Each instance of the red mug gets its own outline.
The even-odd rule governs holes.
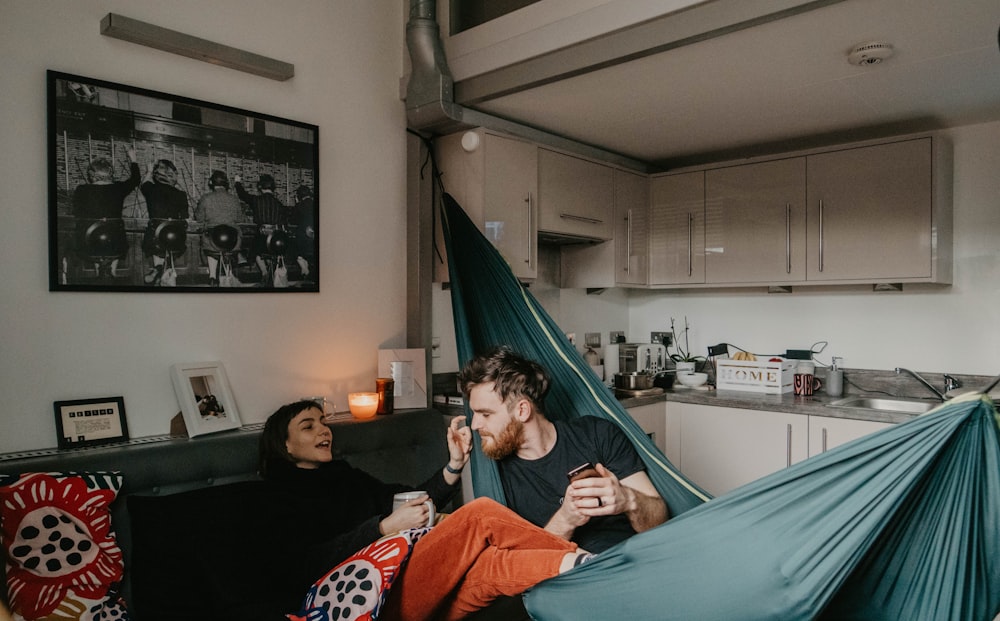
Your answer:
[[[822,387],[822,381],[811,374],[799,373],[794,374],[793,389],[795,395],[808,396],[813,395],[815,391]]]

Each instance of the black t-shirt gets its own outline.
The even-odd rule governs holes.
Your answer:
[[[611,421],[591,416],[583,416],[569,421],[554,421],[557,437],[555,445],[548,454],[538,460],[524,460],[515,455],[500,461],[499,467],[504,490],[509,507],[524,518],[543,528],[559,508],[569,482],[565,473],[584,463],[602,464],[621,479],[645,470],[643,463],[626,435]],[[574,532],[573,540],[589,552],[600,552],[636,533],[625,514],[594,518]]]

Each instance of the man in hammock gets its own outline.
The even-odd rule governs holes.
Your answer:
[[[537,363],[525,358],[505,347],[498,347],[471,360],[459,374],[459,381],[473,414],[471,428],[479,434],[484,455],[497,461],[507,505],[529,521],[592,552],[600,552],[638,532],[647,530],[665,522],[669,516],[666,504],[654,488],[634,447],[620,429],[609,421],[591,416],[582,416],[569,421],[549,421],[543,413],[544,398],[551,384],[547,372]]]

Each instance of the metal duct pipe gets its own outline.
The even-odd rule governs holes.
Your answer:
[[[454,80],[447,63],[440,37],[439,25],[436,18],[436,0],[410,0],[409,18],[406,27],[406,41],[411,63],[411,71],[407,85],[406,104],[408,128],[431,136],[447,134],[476,127],[483,127],[517,136],[533,142],[625,167],[640,172],[651,172],[651,167],[646,163],[527,126],[461,106],[454,101]]]
[[[418,130],[439,126],[442,122],[451,123],[454,112],[447,110],[454,102],[453,81],[439,36],[439,26],[436,20],[436,0],[411,0],[409,19],[406,26],[406,40],[411,62],[411,74],[407,83],[406,106],[410,129]]]

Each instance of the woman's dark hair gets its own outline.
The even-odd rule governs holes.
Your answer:
[[[550,381],[546,372],[541,365],[518,354],[506,346],[499,346],[472,359],[462,370],[457,377],[466,400],[473,386],[493,381],[497,393],[503,402],[507,403],[509,398],[529,398],[537,408],[542,411],[544,399],[549,389]]]
[[[265,479],[272,470],[276,462],[294,463],[287,450],[288,426],[292,419],[300,413],[311,408],[322,410],[322,406],[316,402],[309,400],[303,400],[284,405],[274,412],[266,421],[259,442],[259,474]]]

